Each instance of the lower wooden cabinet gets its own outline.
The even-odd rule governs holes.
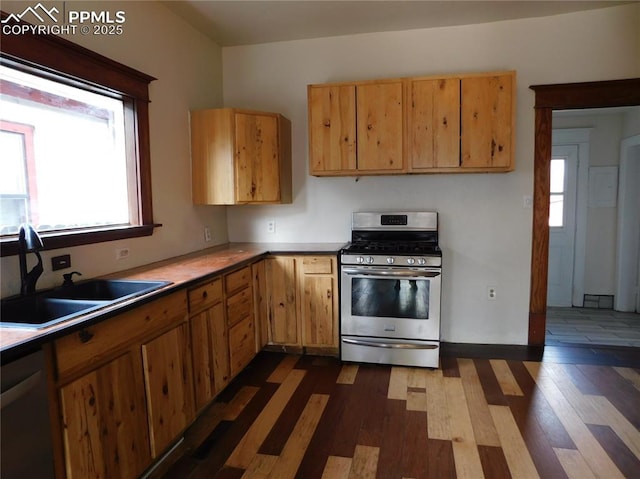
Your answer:
[[[228,273],[186,290],[179,291],[56,340],[48,345],[52,378],[54,429],[60,440],[55,446],[57,476],[76,479],[101,478],[137,478],[174,443],[196,417],[236,375],[244,369],[264,344],[314,348],[314,352],[337,353],[338,337],[337,257],[330,255],[278,255]]]
[[[131,350],[59,388],[60,412],[62,417],[65,467],[66,477],[70,479],[103,478],[136,478],[151,463],[151,457],[144,390],[139,356]]]
[[[337,258],[332,255],[316,255],[300,256],[278,255],[265,258],[264,279],[266,299],[264,303],[268,344],[272,345],[314,348],[314,352],[324,352],[337,353],[338,343],[338,305]]]
[[[229,357],[231,378],[236,375],[252,360],[256,353],[255,321],[254,314],[252,278],[251,267],[247,266],[225,276],[225,295],[227,319],[227,326],[229,330]]]
[[[153,458],[157,458],[186,427],[192,422],[194,415],[192,376],[190,354],[190,342],[186,322],[143,344],[142,353],[150,432],[151,454]]]
[[[190,322],[191,329],[195,400],[196,409],[199,410],[208,404],[228,383],[230,378],[229,364],[228,336],[223,305],[218,303],[191,317]]]
[[[54,366],[55,379],[52,386],[56,392],[52,409],[57,415],[53,422],[62,441],[62,447],[56,446],[60,452],[56,460],[56,469],[59,477],[84,479],[93,478],[138,478],[153,460],[163,453],[191,422],[194,416],[192,369],[187,320],[187,297],[185,291],[180,291],[56,340],[49,349]]]
[[[255,357],[257,351],[256,342],[251,266],[247,266],[197,286],[189,290],[189,307],[195,402],[196,411],[200,411],[213,400],[218,393]]]
[[[338,297],[336,265],[337,261],[334,257],[324,256],[298,258],[299,281],[298,296],[300,304],[299,308],[302,328],[302,338],[304,346],[325,347],[338,347]]]
[[[228,333],[224,304],[223,283],[220,277],[189,290],[189,303],[191,342],[194,376],[194,388],[196,411],[200,410],[205,406],[227,385],[230,379]]]

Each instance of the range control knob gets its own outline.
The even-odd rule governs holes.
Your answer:
[[[407,260],[407,264],[412,265],[416,263],[414,262],[416,262],[414,258],[408,258]]]
[[[370,256],[368,257],[367,257],[365,261],[367,262],[365,263],[372,264],[374,262],[374,258]]]
[[[395,258],[393,257],[387,257],[386,261],[387,261],[388,264],[393,264],[395,262]]]
[[[425,265],[426,261],[424,258],[418,258],[418,260],[417,261],[419,265]]]
[[[360,264],[364,262],[364,258],[362,256],[358,256],[357,258],[356,256],[356,263],[359,263]]]

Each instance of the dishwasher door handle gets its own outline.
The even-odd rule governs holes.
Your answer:
[[[15,401],[25,396],[39,384],[42,375],[42,371],[36,371],[36,372],[11,388],[0,394],[0,409],[3,409]]]

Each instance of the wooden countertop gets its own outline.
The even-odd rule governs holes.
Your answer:
[[[267,254],[337,254],[343,243],[229,243],[144,266],[108,275],[104,278],[170,281],[170,285],[137,298],[130,299],[52,326],[36,330],[0,327],[0,351],[3,364],[23,354],[39,347],[44,343],[83,327],[101,321],[159,297],[189,286],[206,278],[252,262]]]

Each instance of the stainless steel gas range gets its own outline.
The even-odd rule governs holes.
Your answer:
[[[436,212],[424,211],[420,212],[353,212],[352,225],[352,241],[341,250],[341,360],[348,361],[438,368],[439,364],[441,277],[442,255],[438,243],[438,217]]]

